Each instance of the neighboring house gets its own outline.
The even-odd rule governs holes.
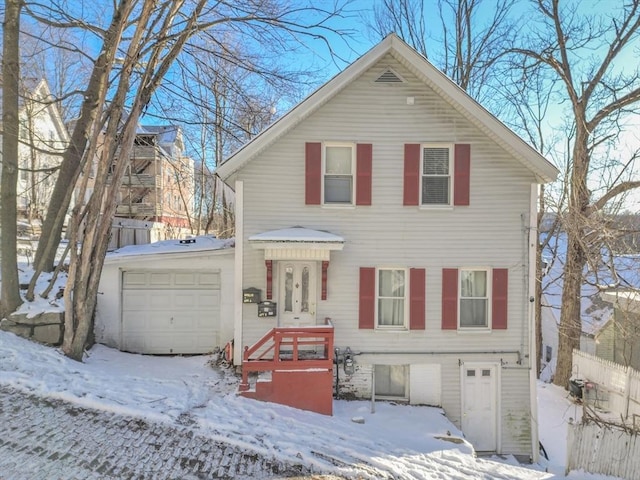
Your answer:
[[[181,128],[175,125],[147,126],[140,125],[138,129],[128,167],[123,179],[115,216],[119,218],[130,218],[149,221],[160,222],[173,229],[188,229],[190,216],[193,210],[194,180],[194,161],[184,154],[184,147]]]
[[[103,267],[96,311],[94,334],[97,342],[128,352],[155,354],[185,354],[208,353],[221,348],[233,337],[233,299],[234,269],[233,240],[220,240],[210,236],[200,236],[189,239],[160,241],[146,245],[127,246],[107,255]]]
[[[167,238],[182,238],[192,233],[190,222],[193,214],[194,190],[194,160],[185,155],[182,131],[178,125],[146,126],[139,125],[127,168],[118,193],[116,210],[113,223],[111,248],[116,248],[130,244],[148,243]],[[97,168],[96,163],[100,155],[100,147],[91,169],[85,197],[89,198],[93,190],[93,179]],[[118,151],[111,168],[118,162]]]
[[[603,300],[610,303],[613,308],[613,314],[601,331],[598,340],[598,351],[597,356],[625,366],[629,366],[640,371],[640,291],[636,290],[630,291],[623,291],[605,292],[601,294]]]
[[[19,174],[17,188],[17,203],[18,215],[25,225],[33,225],[37,227],[44,218],[57,177],[58,168],[62,160],[62,155],[69,143],[69,136],[60,113],[50,91],[47,82],[43,79],[24,78],[21,82],[21,89],[19,119],[19,135],[20,141],[18,155]]]
[[[614,329],[614,310],[610,296],[603,296],[603,292],[610,290],[613,296],[618,289],[623,291],[630,288],[640,288],[640,256],[626,254],[614,256],[612,262],[617,279],[612,279],[612,274],[607,266],[600,266],[597,280],[592,272],[586,272],[585,279],[581,288],[581,325],[580,350],[607,360],[614,360],[612,341]],[[562,302],[563,274],[566,251],[566,234],[561,232],[551,238],[543,255],[544,264],[542,283],[541,317],[542,343],[540,380],[551,382],[555,373],[557,361],[559,327]],[[540,236],[545,238],[546,233]]]
[[[233,155],[216,170],[219,176],[236,191],[236,289],[235,332],[234,363],[242,365],[246,395],[314,409],[304,391],[313,390],[315,397],[327,395],[326,360],[338,362],[329,372],[328,396],[335,390],[342,397],[388,400],[440,406],[478,450],[538,458],[533,330],[533,307],[537,185],[555,179],[557,169],[394,34],[389,36]],[[247,371],[271,370],[272,380],[249,385]],[[305,370],[305,345],[320,345]],[[331,414],[330,405],[321,404],[317,411]]]

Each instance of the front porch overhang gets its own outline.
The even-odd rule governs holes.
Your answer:
[[[265,260],[291,260],[330,261],[330,252],[335,250],[340,251],[344,246],[344,239],[337,235],[324,231],[310,229],[302,227],[292,227],[288,228],[264,232],[249,237],[249,242],[253,248],[264,250]]]

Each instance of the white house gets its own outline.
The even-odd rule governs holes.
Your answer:
[[[554,179],[558,170],[397,36],[392,34],[242,148],[218,168],[217,173],[236,193],[235,363],[250,371],[272,370],[272,386],[256,385],[254,396],[287,403],[287,397],[302,394],[282,380],[288,371],[282,358],[302,361],[300,342],[315,335],[325,357],[338,363],[329,386],[345,397],[382,399],[440,406],[478,450],[538,458],[536,411],[533,309],[537,185]],[[276,346],[273,358],[250,356],[272,340]],[[289,379],[301,383],[314,369],[296,371]],[[309,405],[306,399],[292,399],[291,404]],[[287,351],[281,338],[291,337]],[[320,370],[327,365],[313,360]]]
[[[124,247],[107,255],[102,272],[95,318],[95,341],[128,352],[155,354],[184,354],[207,353],[223,348],[233,337],[233,299],[234,269],[233,240],[220,240],[210,236],[201,236],[184,240],[167,240],[145,245]]]
[[[17,206],[20,214],[30,220],[40,220],[44,218],[57,177],[57,168],[62,161],[62,154],[69,144],[69,136],[59,111],[50,92],[47,82],[43,79],[39,80],[23,79],[22,85],[23,93],[19,115],[20,126],[19,165],[20,170],[17,188]]]

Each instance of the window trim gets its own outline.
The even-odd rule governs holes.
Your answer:
[[[357,146],[355,142],[322,142],[321,163],[321,205],[325,207],[336,208],[350,208],[356,206],[356,193],[357,171],[356,167],[357,163]],[[325,197],[325,179],[327,175],[326,170],[326,153],[328,147],[347,147],[351,148],[351,199],[349,203],[326,202]]]
[[[409,308],[410,294],[410,275],[409,268],[403,267],[376,267],[375,272],[374,326],[374,329],[381,331],[409,331],[410,328],[409,324],[410,316]],[[403,271],[405,280],[403,311],[403,323],[400,325],[380,325],[379,322],[379,271]],[[397,297],[382,297],[385,298],[399,298]]]
[[[458,302],[457,323],[458,331],[471,332],[486,332],[492,330],[492,283],[493,281],[492,268],[488,267],[458,267],[457,303]],[[464,298],[470,298],[475,299],[486,298],[486,325],[482,326],[463,326],[461,323],[461,312],[462,314],[461,301]],[[484,271],[486,274],[486,297],[462,297],[462,273],[466,271]]]
[[[420,144],[419,182],[419,200],[418,198],[420,208],[429,209],[451,209],[454,205],[454,192],[455,149],[455,144],[451,143],[440,143],[426,143]],[[449,181],[448,203],[437,204],[435,203],[423,203],[423,181],[425,176],[424,171],[424,150],[430,148],[447,148],[449,155],[448,177]],[[441,177],[444,175],[427,175],[430,177]]]
[[[373,385],[372,393],[375,400],[392,401],[408,402],[410,393],[409,394],[410,378],[410,364],[387,364],[377,363],[373,365],[374,369],[374,379],[376,374],[375,369],[379,367],[403,367],[404,371],[404,396],[384,395],[380,395],[375,392],[376,384]]]

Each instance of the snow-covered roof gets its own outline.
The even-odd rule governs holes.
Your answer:
[[[322,243],[344,243],[344,238],[340,236],[324,231],[310,229],[298,226],[294,227],[270,231],[265,232],[249,237],[249,241],[256,242],[299,242]]]
[[[242,147],[217,168],[216,173],[225,181],[261,152],[324,105],[366,71],[380,61],[385,55],[390,54],[412,71],[422,81],[493,140],[534,173],[541,183],[550,182],[556,178],[558,170],[545,158],[472,98],[463,90],[421,55],[402,40],[397,35],[392,33],[340,73],[313,93],[282,117]]]
[[[581,287],[581,308],[582,332],[589,335],[595,335],[607,323],[613,312],[613,305],[601,295],[603,288],[619,289],[640,288],[640,255],[622,255],[611,258],[617,278],[613,278],[611,270],[607,268],[599,268],[597,274],[585,268],[586,280]],[[562,300],[563,278],[562,276],[566,257],[567,239],[565,232],[552,237],[542,256],[548,263],[547,269],[542,280],[543,297],[542,302],[542,307],[551,309],[555,318],[559,323]]]
[[[158,143],[165,145],[169,145],[173,144],[176,140],[180,127],[176,125],[139,125],[138,130],[138,134],[149,134],[158,135]]]
[[[126,246],[109,253],[106,258],[105,262],[116,262],[124,258],[129,258],[133,256],[186,253],[191,252],[206,252],[223,250],[233,248],[235,244],[235,239],[218,239],[213,236],[208,236],[199,236],[184,240],[175,239],[169,240],[165,240],[148,244]]]

